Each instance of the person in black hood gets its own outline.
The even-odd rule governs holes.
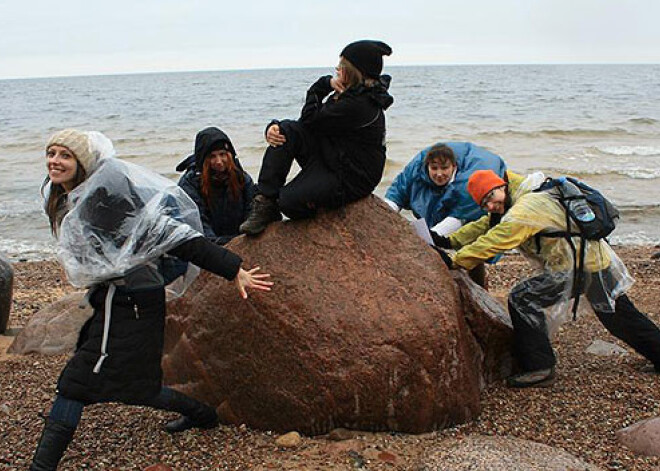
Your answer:
[[[260,234],[271,222],[282,219],[280,211],[293,220],[312,217],[321,208],[330,209],[337,208],[369,195],[381,180],[385,162],[385,111],[394,101],[388,90],[391,77],[381,74],[384,55],[390,55],[392,51],[388,45],[379,41],[363,40],[348,44],[341,53],[335,76],[322,76],[308,89],[305,103],[298,120],[273,121],[267,126],[265,134],[269,146],[264,155],[258,181],[257,192],[248,218],[240,227],[240,232],[250,235]],[[286,179],[295,158],[302,170],[285,186]]]
[[[176,167],[177,171],[185,171],[177,184],[193,199],[199,209],[205,236],[217,244],[224,245],[239,234],[239,225],[245,221],[249,212],[249,206],[256,192],[256,186],[248,173],[244,171],[237,158],[235,149],[229,137],[221,130],[215,127],[207,127],[196,134],[194,153],[189,156]]]

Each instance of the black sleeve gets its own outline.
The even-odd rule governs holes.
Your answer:
[[[331,93],[330,81],[331,75],[320,78],[308,91],[306,101],[301,113],[300,121],[316,132],[327,135],[334,135],[365,126],[378,117],[380,110],[374,106],[367,105],[363,98],[348,91],[341,94],[337,100],[332,96],[323,102],[324,97]]]
[[[276,119],[273,119],[266,127],[264,131],[264,138],[266,138],[268,130],[270,127],[276,124],[279,125],[280,123],[280,121]]]
[[[214,238],[209,238],[210,241],[217,245],[224,245],[231,241],[234,238],[239,236],[241,234],[229,234],[231,235],[226,235],[218,236]]]
[[[301,113],[301,117],[313,113],[322,103],[324,98],[330,94],[333,90],[330,84],[332,77],[330,74],[319,78],[308,90],[306,96],[305,105],[304,105]]]
[[[236,254],[228,250],[221,246],[215,244],[204,237],[197,237],[181,244],[168,252],[171,255],[188,262],[192,263],[197,266],[232,281],[236,276],[243,260]]]

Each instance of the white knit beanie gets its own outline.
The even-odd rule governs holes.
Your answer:
[[[90,174],[96,165],[98,158],[90,149],[88,133],[72,129],[66,129],[53,134],[50,138],[46,146],[46,150],[55,145],[63,146],[70,150],[74,155],[87,174]]]

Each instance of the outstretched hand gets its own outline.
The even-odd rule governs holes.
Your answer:
[[[248,270],[240,269],[234,281],[239,291],[240,296],[244,299],[248,297],[246,289],[247,288],[264,291],[270,291],[271,287],[274,283],[269,281],[265,281],[265,278],[269,278],[271,274],[259,273],[255,273],[261,268],[258,266]]]

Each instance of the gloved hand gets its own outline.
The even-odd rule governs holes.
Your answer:
[[[444,262],[450,270],[454,268],[452,259],[446,251],[440,248],[434,246],[433,248],[438,252]]]
[[[451,245],[450,240],[448,237],[439,235],[435,232],[430,230],[431,236],[436,247],[438,247],[446,249],[452,249]]]

